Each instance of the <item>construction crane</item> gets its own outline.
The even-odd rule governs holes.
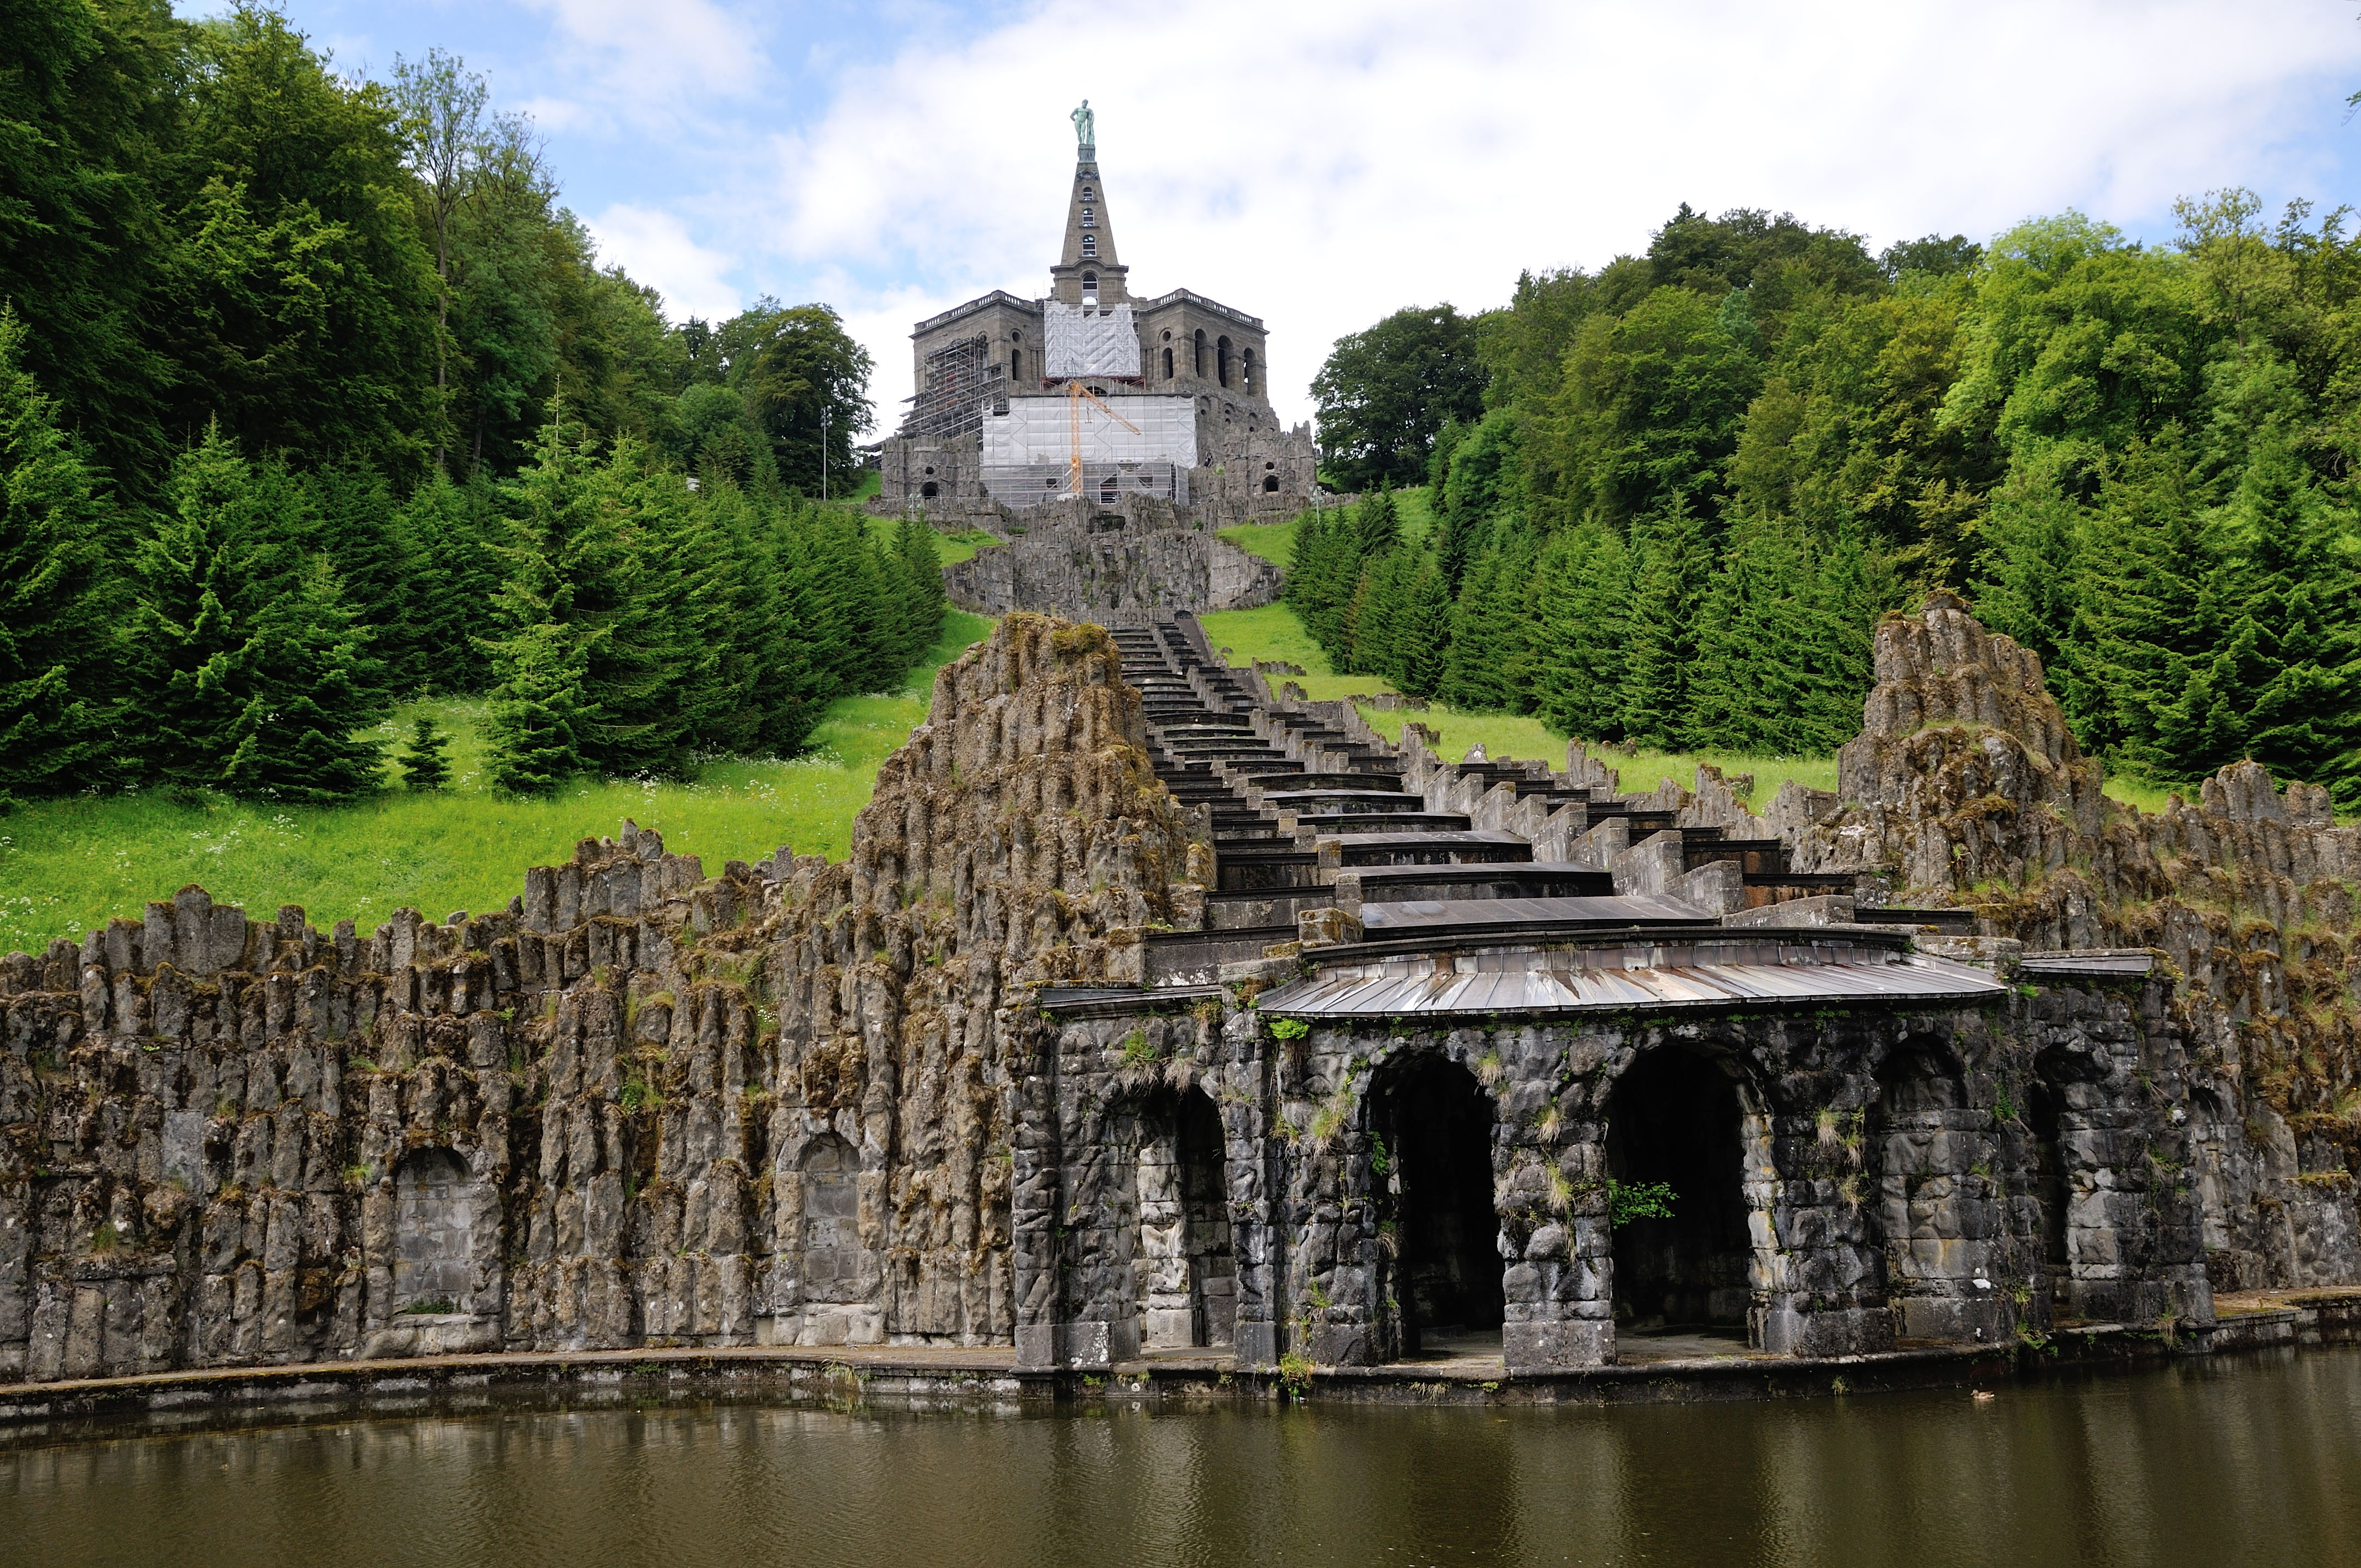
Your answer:
[[[1114,411],[1103,400],[1078,382],[1070,380],[1068,384],[1070,405],[1070,494],[1079,497],[1082,492],[1082,410],[1084,400],[1095,405],[1101,411],[1136,435],[1143,433],[1138,427]]]

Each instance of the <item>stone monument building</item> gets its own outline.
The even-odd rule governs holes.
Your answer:
[[[1181,288],[1139,300],[1118,249],[1107,189],[1092,140],[1079,144],[1061,247],[1046,295],[1029,300],[998,290],[918,323],[912,335],[916,389],[901,432],[883,444],[881,508],[993,528],[1003,510],[1018,515],[1070,500],[1104,508],[1143,498],[1168,503],[1190,519],[1222,523],[1292,515],[1312,498],[1316,455],[1309,426],[1282,427],[1269,402],[1268,334],[1260,318]],[[1088,132],[1092,122],[1078,110],[1077,129]]]

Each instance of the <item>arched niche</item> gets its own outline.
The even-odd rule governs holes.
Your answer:
[[[446,1147],[411,1151],[396,1166],[394,1186],[393,1312],[404,1314],[468,1313],[478,1310],[477,1234],[479,1222],[489,1217],[492,1194],[472,1176],[460,1156]]]
[[[1372,1166],[1379,1235],[1379,1296],[1392,1318],[1400,1354],[1499,1354],[1505,1312],[1493,1149],[1496,1112],[1492,1098],[1467,1069],[1441,1056],[1422,1053],[1390,1062],[1378,1073],[1371,1090]]]
[[[1749,1332],[1755,1251],[1745,1174],[1745,1117],[1738,1082],[1718,1059],[1675,1047],[1661,1047],[1642,1053],[1618,1077],[1606,1102],[1606,1150],[1611,1208],[1622,1216],[1612,1227],[1612,1299],[1619,1351],[1626,1340],[1669,1335],[1744,1340]]]
[[[1159,1094],[1141,1107],[1135,1158],[1137,1234],[1133,1252],[1140,1343],[1148,1351],[1224,1346],[1234,1343],[1236,1310],[1236,1263],[1228,1206],[1225,1139],[1217,1109],[1202,1090],[1192,1088],[1177,1094]]]

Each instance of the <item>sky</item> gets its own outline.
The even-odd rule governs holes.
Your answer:
[[[1760,207],[1864,235],[1873,247],[1936,232],[1987,240],[2024,218],[2075,207],[2148,242],[2170,241],[2175,197],[2245,185],[2268,204],[2361,203],[2361,129],[2345,102],[2361,84],[2361,25],[2354,0],[1968,0],[1964,3],[1509,0],[985,0],[762,5],[735,0],[284,0],[284,13],[347,72],[377,77],[439,45],[489,79],[495,106],[533,115],[565,196],[610,261],[662,291],[672,319],[725,317],[761,297],[833,304],[878,363],[871,394],[887,428],[912,388],[908,332],[916,320],[995,288],[1038,296],[1061,239],[1078,100],[1093,103],[1106,205],[1137,297],[1184,287],[1265,318],[1273,401],[1289,421],[1310,418],[1309,382],[1334,340],[1404,306],[1448,302],[1467,312],[1504,303],[1521,270],[1601,264],[1639,250],[1675,208]],[[217,12],[220,0],[179,0],[184,16]]]

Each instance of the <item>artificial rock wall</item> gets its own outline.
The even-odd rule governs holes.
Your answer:
[[[570,864],[533,871],[507,911],[320,932],[294,907],[258,922],[192,888],[87,938],[0,960],[0,1369],[37,1380],[203,1365],[502,1348],[866,1341],[1007,1343],[1029,1287],[1014,1223],[1024,1141],[1013,1069],[1038,1028],[1027,987],[1121,977],[1137,967],[1143,927],[1188,922],[1197,908],[1189,827],[1147,768],[1138,704],[1103,631],[1013,615],[989,641],[939,674],[930,718],[884,766],[845,864],[785,854],[711,878],[645,831],[583,843]]]
[[[1161,615],[1249,608],[1271,602],[1279,591],[1279,568],[1216,537],[1212,524],[1191,511],[1149,498],[1127,496],[1108,506],[1069,500],[1026,514],[1023,523],[1003,524],[1011,541],[945,569],[946,587],[952,602],[973,612],[1000,616],[1020,608],[1081,620],[1134,620]]]

